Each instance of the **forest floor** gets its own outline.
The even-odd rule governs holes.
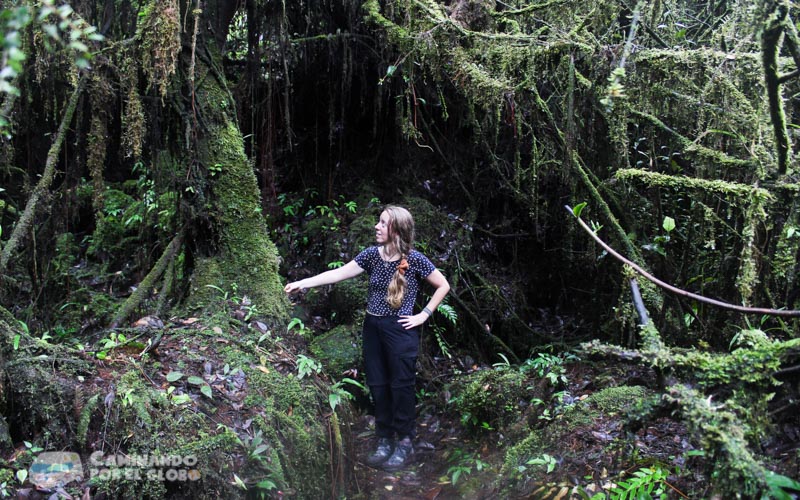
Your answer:
[[[667,464],[680,474],[669,479],[669,498],[686,498],[685,493],[693,489],[691,476],[680,472],[686,465],[684,457],[687,451],[692,449],[687,429],[667,418],[658,419],[629,437],[625,433],[626,415],[614,413],[600,416],[587,425],[577,427],[554,456],[552,471],[543,468],[540,473],[514,484],[498,476],[506,449],[515,443],[503,443],[502,432],[490,431],[477,435],[462,425],[457,414],[432,401],[419,404],[418,430],[413,461],[403,470],[392,473],[366,466],[363,461],[375,443],[373,418],[366,413],[358,419],[354,430],[356,455],[354,498],[385,499],[495,499],[512,497],[519,498],[590,498],[593,494],[616,487],[613,477],[624,470],[628,459],[630,465]],[[593,392],[591,380],[602,378],[608,383],[621,385],[642,380],[637,370],[624,371],[615,366],[591,366],[584,364],[571,365],[568,377],[576,399],[584,399]],[[622,444],[625,439],[631,439],[629,446]]]
[[[374,445],[374,420],[365,406],[356,403],[345,440],[350,443],[347,460],[351,466],[344,495],[351,499],[412,499],[589,498],[598,493],[620,492],[619,486],[643,468],[659,466],[668,475],[657,483],[668,498],[709,498],[710,459],[704,457],[689,430],[666,413],[632,427],[630,411],[601,411],[573,426],[557,443],[542,450],[549,461],[528,464],[524,475],[502,470],[508,450],[535,428],[547,435],[566,425],[559,414],[544,419],[537,416],[538,408],[531,404],[521,413],[514,432],[507,427],[482,429],[462,424],[461,415],[451,403],[450,385],[460,377],[501,370],[496,367],[457,363],[458,353],[452,359],[427,360],[437,377],[435,386],[423,377],[418,380],[418,416],[414,458],[404,470],[391,473],[365,466],[364,460]],[[127,370],[139,370],[154,390],[170,389],[169,373],[179,370],[202,378],[214,390],[214,399],[205,398],[192,384],[182,384],[188,404],[207,417],[208,428],[222,425],[244,435],[260,410],[243,403],[251,390],[241,370],[227,369],[222,350],[239,341],[235,327],[225,332],[196,318],[172,319],[166,327],[141,331],[144,339],[160,330],[159,345],[150,355],[159,363],[135,361],[141,348],[130,345],[110,351],[105,359],[90,358],[98,374],[85,382],[86,393],[107,394],[106,403],[110,408],[114,397],[114,380]],[[565,365],[565,392],[573,403],[581,403],[611,387],[656,387],[653,371],[636,365],[602,360],[579,360]],[[794,415],[762,445],[762,452],[772,461],[773,469],[790,477],[798,477],[798,450],[800,446],[800,419]],[[292,360],[303,351],[307,338],[287,336],[284,352],[269,352],[256,369],[294,373],[297,368]],[[95,451],[114,444],[103,428],[96,424],[90,428],[86,445]],[[102,498],[86,480],[61,491],[73,498]],[[20,498],[44,498],[50,495],[23,486],[17,492]],[[285,497],[303,497],[300,485],[291,485],[296,489]],[[618,407],[632,409],[636,401],[619,401]],[[5,457],[12,463],[16,457]]]
[[[540,463],[541,470],[515,478],[501,477],[500,472],[508,447],[516,443],[504,442],[502,432],[491,431],[478,435],[466,428],[452,411],[432,400],[418,405],[418,434],[415,441],[415,456],[407,468],[397,472],[388,472],[366,466],[363,461],[374,445],[373,419],[367,413],[358,418],[354,430],[356,458],[355,481],[351,488],[352,498],[395,500],[423,499],[427,500],[524,498],[541,499],[617,498],[635,476],[635,472],[645,467],[659,467],[667,476],[652,484],[665,495],[651,498],[684,499],[718,499],[711,494],[710,463],[696,445],[688,428],[667,415],[653,419],[638,428],[630,426],[631,415],[624,412],[611,412],[598,415],[594,420],[574,428],[553,453],[552,468]],[[582,400],[601,388],[593,381],[602,380],[603,385],[619,386],[646,382],[647,372],[634,366],[592,362],[572,364],[568,369],[569,389],[576,400]],[[795,423],[786,425],[773,437],[765,441],[763,450],[777,471],[790,477],[798,477],[799,427]],[[474,457],[466,462],[463,457]]]

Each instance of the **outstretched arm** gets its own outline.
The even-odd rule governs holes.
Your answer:
[[[450,290],[450,286],[447,280],[440,271],[436,269],[426,277],[426,281],[433,286],[435,290],[431,298],[425,308],[432,313],[439,305]],[[399,321],[405,329],[411,329],[424,323],[431,316],[424,311],[412,316],[401,316]]]
[[[353,259],[345,265],[341,267],[321,273],[315,276],[287,284],[284,289],[285,293],[289,294],[293,294],[305,289],[336,283],[348,279],[352,278],[360,274],[364,271]]]

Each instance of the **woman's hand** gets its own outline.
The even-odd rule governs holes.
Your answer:
[[[284,291],[287,295],[292,295],[297,293],[301,291],[304,287],[301,283],[305,280],[298,281],[289,283],[285,286]]]
[[[288,283],[284,288],[285,293],[289,295],[295,294],[304,290],[326,285],[333,284],[356,276],[360,274],[364,271],[354,260],[352,260],[341,267],[324,272],[312,277],[294,282]]]
[[[414,328],[423,324],[429,317],[427,313],[423,312],[412,316],[400,316],[400,319],[398,321],[406,330]]]

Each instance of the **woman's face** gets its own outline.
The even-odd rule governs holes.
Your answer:
[[[379,220],[375,227],[376,231],[376,242],[379,244],[386,244],[389,240],[389,227],[390,221],[389,214],[385,211],[383,211],[380,216]]]

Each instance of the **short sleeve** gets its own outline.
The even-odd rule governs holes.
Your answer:
[[[374,262],[374,249],[377,247],[369,247],[358,254],[354,259],[357,264],[369,274],[371,274],[373,268]]]
[[[427,278],[432,272],[436,270],[435,266],[426,256],[419,252],[413,250],[413,263],[414,263],[418,273],[421,278]]]

